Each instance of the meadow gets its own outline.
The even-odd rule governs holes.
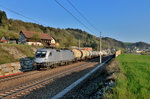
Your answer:
[[[113,91],[113,94],[112,98],[115,99],[150,99],[150,56],[146,55],[134,55],[125,54],[118,56],[117,59],[119,62],[119,66],[121,70],[119,74],[118,79],[116,82],[116,85]]]

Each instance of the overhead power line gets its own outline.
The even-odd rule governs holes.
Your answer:
[[[79,14],[90,26],[98,32],[100,31],[86,18],[74,5],[69,1],[71,0],[67,0],[67,1]]]
[[[3,6],[3,5],[0,4],[0,8],[1,7],[13,13],[23,17],[27,19],[35,22],[40,23],[40,22],[36,20],[26,16],[13,10]]]
[[[56,0],[55,0],[59,6],[60,6],[68,13],[77,21],[87,29],[91,32],[93,33],[95,32],[91,31],[91,29],[90,29],[83,23],[75,16],[66,8],[59,2]]]

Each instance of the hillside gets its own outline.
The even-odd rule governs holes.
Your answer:
[[[79,39],[81,43],[81,47],[91,47],[95,50],[99,49],[99,38],[94,36],[90,34],[85,31],[83,31],[80,29],[71,29],[73,28],[62,29],[50,27],[45,27],[45,26],[34,23],[24,22],[20,20],[18,20],[8,19],[6,13],[4,11],[0,11],[0,39],[2,36],[6,36],[8,38],[19,38],[19,32],[22,30],[32,31],[36,32],[47,33],[51,35],[59,44],[61,48],[64,47],[68,48],[69,47],[74,46],[78,46],[79,41]],[[112,38],[104,37],[102,39],[102,47],[103,49],[110,48],[120,49],[121,48],[126,48],[126,46],[130,46],[129,45],[122,43],[124,42],[118,41]],[[134,46],[144,47],[145,45],[142,46],[142,43],[135,43],[137,44],[133,44],[133,46],[136,45]]]
[[[26,57],[33,58],[35,54],[35,52],[38,48],[42,48],[41,47],[33,46],[24,45],[14,44],[0,44],[0,58],[1,56],[0,60],[0,64],[9,63],[19,61],[20,58],[25,58]]]
[[[126,47],[131,48],[132,49],[136,47],[140,49],[146,49],[150,48],[150,44],[148,44],[144,42],[138,42],[134,43],[125,43]]]

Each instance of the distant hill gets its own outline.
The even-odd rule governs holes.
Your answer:
[[[150,44],[143,42],[138,42],[134,43],[123,43],[127,46],[125,47],[132,48],[136,48],[134,47],[141,49],[145,49],[150,48]]]
[[[50,27],[45,27],[45,26],[34,23],[24,22],[20,20],[18,20],[8,19],[6,13],[4,11],[0,11],[0,39],[2,36],[6,36],[8,38],[19,38],[19,32],[22,30],[32,31],[36,32],[47,33],[51,35],[56,41],[57,42],[59,43],[61,48],[64,47],[78,46],[80,39],[81,45],[80,43],[81,47],[91,47],[95,50],[99,49],[99,38],[86,32],[87,31],[83,31],[80,29],[71,29],[73,28],[62,29]],[[142,42],[137,43],[133,43],[129,44],[107,37],[103,37],[102,40],[102,48],[105,49],[110,48],[121,49],[125,49],[127,47],[132,47],[136,46],[137,47],[144,48],[149,46],[150,45]]]
[[[101,40],[103,40],[108,48],[110,47],[111,49],[111,47],[114,48],[126,48],[125,44],[122,42],[108,37],[105,37]]]

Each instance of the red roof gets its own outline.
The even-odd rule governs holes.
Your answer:
[[[22,31],[19,33],[23,33],[26,38],[30,38],[37,32],[27,31],[23,31],[25,30]],[[48,40],[52,40],[52,38],[49,34],[45,33],[39,33],[41,39]]]
[[[0,43],[4,43],[9,41],[8,40],[0,40]]]

